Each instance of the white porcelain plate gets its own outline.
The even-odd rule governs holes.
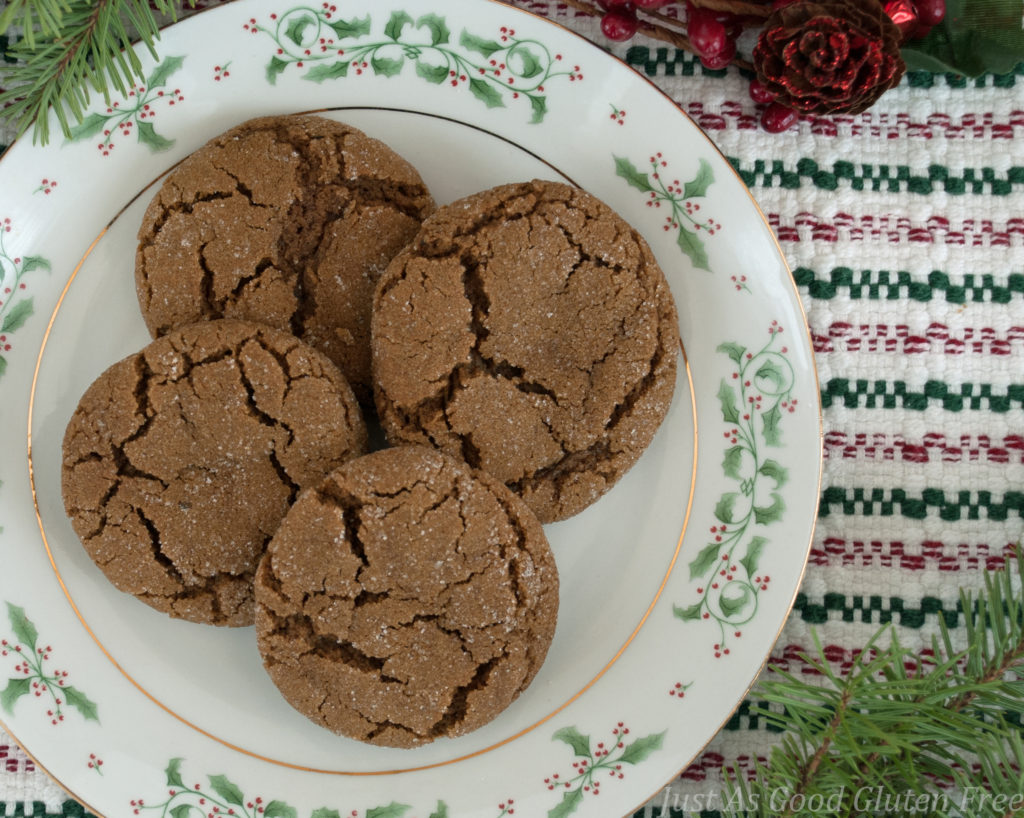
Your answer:
[[[820,410],[811,349],[799,298],[774,238],[744,186],[710,142],[660,91],[593,44],[545,20],[488,0],[337,0],[301,6],[301,0],[238,0],[166,29],[155,59],[143,54],[148,81],[107,105],[99,101],[71,138],[36,147],[23,138],[0,161],[0,423],[5,441],[0,469],[0,721],[42,767],[98,815],[185,818],[220,813],[252,818],[622,816],[653,796],[690,762],[735,709],[763,663],[792,605],[811,541],[820,477]],[[547,661],[531,687],[491,724],[469,735],[408,751],[368,746],[327,733],[290,709],[263,673],[251,629],[227,630],[173,621],[113,589],[88,559],[62,513],[59,450],[64,428],[85,387],[108,365],[148,343],[132,283],[135,234],[145,206],[167,169],[222,130],[257,114],[315,111],[349,122],[388,143],[417,166],[440,203],[506,181],[543,177],[576,183],[608,202],[648,238],[677,298],[686,359],[671,412],[639,464],[609,493],[577,518],[547,527],[562,580],[560,620]]]

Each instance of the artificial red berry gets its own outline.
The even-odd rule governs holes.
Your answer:
[[[731,39],[726,39],[724,43],[721,51],[711,54],[704,54],[700,55],[700,60],[705,67],[712,70],[719,70],[727,67],[735,56],[737,50],[735,41]]]
[[[638,27],[638,21],[633,9],[623,10],[616,9],[606,12],[601,19],[601,29],[604,35],[610,40],[618,42],[628,40],[636,34]]]
[[[767,88],[765,85],[755,78],[750,81],[748,89],[749,94],[752,100],[758,103],[768,103],[774,100],[776,94]]]
[[[946,12],[946,5],[945,0],[915,0],[915,5],[918,13],[919,23],[923,26],[931,27],[940,23],[944,19]]]
[[[798,121],[798,113],[794,110],[783,105],[778,102],[771,102],[762,114],[761,123],[763,128],[770,133],[780,133],[788,129]]]
[[[607,11],[615,9],[623,9],[627,10],[632,4],[632,0],[598,0],[598,4]]]
[[[724,24],[717,20],[713,12],[687,4],[687,33],[694,51],[701,57],[706,56],[717,55],[725,49],[728,38]]]

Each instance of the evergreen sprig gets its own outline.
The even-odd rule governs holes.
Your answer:
[[[766,705],[755,709],[768,725],[785,733],[764,763],[756,763],[750,782],[737,774],[728,775],[723,800],[727,816],[843,816],[912,814],[987,818],[1024,816],[1024,623],[1024,597],[1019,584],[1024,571],[1024,550],[1019,548],[1005,570],[987,573],[979,598],[961,591],[959,610],[965,621],[966,647],[956,648],[944,617],[929,651],[919,655],[901,645],[889,626],[882,628],[856,658],[850,671],[842,676],[831,667],[816,633],[814,656],[803,656],[820,681],[814,684],[776,667],[778,679],[762,682],[757,692]]]
[[[6,89],[0,95],[0,115],[16,124],[19,137],[34,123],[33,139],[44,144],[49,140],[48,111],[52,108],[65,136],[70,136],[72,121],[81,121],[93,91],[109,102],[113,89],[124,95],[134,82],[144,79],[141,62],[132,44],[139,41],[156,57],[155,42],[159,39],[160,15],[175,21],[182,5],[179,0],[12,0],[0,15],[0,32],[19,31],[21,37],[4,52],[6,64],[0,67],[0,79]]]

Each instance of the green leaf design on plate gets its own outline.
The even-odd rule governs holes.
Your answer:
[[[727,354],[729,358],[739,365],[744,355],[747,351],[746,347],[737,343],[727,342],[719,345],[715,350]]]
[[[31,678],[11,678],[2,692],[0,692],[0,707],[9,714],[13,714],[13,709],[15,702],[23,696],[30,692],[31,688]]]
[[[185,785],[180,773],[180,769],[183,762],[183,758],[178,757],[170,759],[165,771],[167,785],[173,787],[184,788]]]
[[[496,52],[503,50],[504,46],[493,40],[489,40],[476,36],[463,29],[459,41],[460,45],[467,49],[475,51],[488,58]]]
[[[725,380],[722,380],[717,394],[720,404],[724,421],[730,424],[738,423],[740,417],[736,392]]]
[[[70,139],[73,141],[78,141],[90,138],[102,132],[107,124],[107,117],[98,113],[92,113],[83,119],[76,125],[70,129]]]
[[[512,59],[513,53],[520,63],[518,73],[519,76],[527,79],[535,77],[543,72],[543,64],[541,58],[536,55],[527,46],[517,46],[510,54],[509,59]]]
[[[447,806],[444,801],[439,800],[435,809],[430,815],[429,818],[449,818],[449,814]]]
[[[338,810],[331,809],[324,807],[312,811],[311,818],[340,818],[340,814]]]
[[[266,68],[265,75],[267,80],[271,85],[276,84],[276,80],[279,75],[283,73],[288,64],[274,55],[269,62]]]
[[[317,26],[318,22],[315,17],[307,15],[291,16],[283,34],[296,45],[301,46],[304,41],[305,32],[311,27]]]
[[[347,76],[349,69],[349,63],[346,61],[336,61],[338,62],[323,64],[318,64],[314,66],[304,75],[304,79],[319,83],[328,80]]]
[[[469,80],[470,91],[476,97],[485,103],[488,108],[504,107],[504,103],[501,96],[498,92],[490,83],[475,78]]]
[[[33,299],[30,297],[16,303],[4,317],[2,323],[0,323],[0,332],[12,332],[20,328],[25,322],[34,312],[33,303]]]
[[[741,478],[741,473],[740,471],[743,460],[743,454],[745,450],[743,446],[735,445],[726,450],[722,464],[723,472],[726,476],[737,480]]]
[[[446,24],[445,18],[435,14],[427,14],[420,17],[416,22],[417,28],[425,28],[429,31],[432,45],[436,46],[448,43],[450,39],[450,30]]]
[[[646,759],[655,751],[662,748],[665,732],[663,732],[646,736],[635,740],[624,748],[622,753],[619,758],[620,762],[632,764],[636,764]]]
[[[366,811],[366,818],[398,818],[403,815],[411,808],[410,805],[402,804],[395,802],[391,802],[390,804],[370,809]]]
[[[677,235],[677,244],[684,253],[689,257],[696,268],[710,271],[709,261],[705,247],[703,242],[695,231],[691,231],[680,225]]]
[[[759,473],[775,481],[777,489],[787,482],[788,478],[788,470],[776,461],[772,459],[767,459],[758,470]]]
[[[174,145],[174,140],[168,139],[157,133],[151,122],[138,122],[137,127],[139,141],[154,151],[161,151],[166,150]]]
[[[369,34],[371,30],[371,17],[368,15],[362,18],[354,18],[351,20],[340,20],[328,23],[339,39],[350,38],[356,38]]]
[[[653,190],[648,174],[641,171],[626,157],[614,157],[616,170],[616,174],[626,180],[629,185],[643,192],[649,192]]]
[[[51,265],[48,260],[40,256],[31,255],[24,257],[22,264],[22,274],[28,273],[38,269],[44,269],[47,271],[51,271]]]
[[[774,491],[771,495],[772,501],[770,505],[765,507],[759,506],[754,506],[753,511],[756,523],[761,524],[767,524],[778,521],[782,516],[785,509],[785,504],[780,494]]]
[[[702,604],[698,602],[684,608],[680,606],[673,606],[673,613],[675,617],[685,621],[696,620],[700,618],[701,614]]]
[[[576,789],[565,793],[561,802],[556,806],[548,811],[548,818],[565,818],[573,813],[579,806],[583,799],[583,793],[581,789]]]
[[[7,605],[9,618],[13,632],[21,644],[35,652],[38,637],[38,632],[34,624],[27,616],[23,608],[8,602]]]
[[[182,803],[170,809],[169,813],[172,818],[189,818],[190,814],[194,817],[193,806],[186,803]]]
[[[421,77],[435,84],[440,84],[449,78],[449,70],[446,66],[440,65],[432,65],[427,63],[422,60],[417,60],[415,64],[416,73]]]
[[[536,124],[542,122],[547,113],[547,104],[546,97],[535,95],[528,95],[533,113],[531,120],[531,124]]]
[[[734,492],[728,492],[722,495],[715,507],[714,512],[715,517],[723,523],[730,524],[734,522],[734,510],[735,504],[741,495]]]
[[[154,70],[148,79],[148,88],[152,89],[165,86],[168,78],[182,67],[185,59],[183,56],[172,56],[166,58],[156,66]]]
[[[8,364],[6,358],[0,354],[0,376],[2,376],[5,372]],[[2,528],[0,528],[0,531],[2,531]]]
[[[764,361],[758,369],[755,375],[756,378],[769,381],[774,385],[775,389],[780,389],[784,385],[786,378],[785,374],[775,361],[770,358]]]
[[[298,818],[298,812],[295,808],[284,802],[279,800],[272,800],[266,806],[263,814],[263,818]]]
[[[401,38],[403,28],[407,25],[412,25],[414,22],[413,18],[405,11],[393,11],[384,30],[385,35],[396,42]]]
[[[751,538],[748,544],[745,556],[740,560],[740,564],[743,565],[745,570],[749,576],[753,576],[757,571],[763,550],[768,541],[765,537],[756,536]]]
[[[781,446],[781,431],[779,426],[782,416],[778,403],[777,403],[762,415],[763,424],[762,433],[766,444],[770,446]]]
[[[223,775],[209,775],[210,784],[214,791],[222,798],[229,803],[234,805],[243,806],[245,801],[243,792],[232,782]]]
[[[579,756],[588,757],[591,755],[590,746],[590,738],[580,733],[574,725],[557,730],[552,737],[567,744],[572,748],[575,755]]]
[[[684,199],[705,196],[707,190],[714,181],[714,175],[711,165],[705,159],[701,158],[697,175],[693,180],[685,184],[683,194]]]
[[[734,617],[740,613],[750,604],[753,599],[753,595],[748,585],[737,583],[724,590],[719,597],[719,606],[723,615],[727,618]],[[730,591],[736,595],[729,594]]]
[[[68,705],[75,707],[87,720],[98,721],[98,710],[97,705],[78,689],[71,686],[64,686],[63,689],[65,695],[65,699]]]
[[[717,543],[712,543],[707,545],[700,551],[695,559],[690,564],[690,578],[691,580],[704,575],[708,570],[718,559],[721,546]]]
[[[400,74],[404,64],[404,58],[395,59],[376,56],[371,59],[372,68],[375,74],[388,77],[396,76]]]

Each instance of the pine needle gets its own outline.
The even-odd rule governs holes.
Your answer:
[[[889,626],[879,629],[844,677],[832,670],[816,631],[813,654],[802,656],[819,680],[812,683],[775,667],[774,678],[760,683],[756,693],[767,705],[753,709],[773,729],[785,732],[782,741],[772,750],[767,764],[756,763],[752,781],[727,773],[723,814],[730,816],[856,815],[914,810],[938,817],[949,815],[999,817],[1024,816],[1024,734],[1020,724],[1024,705],[1024,552],[1020,549],[1003,570],[988,572],[979,598],[961,592],[959,606],[964,618],[967,647],[956,651],[946,622],[942,619],[929,656],[918,656],[901,646]]]
[[[4,56],[18,63],[0,66],[0,80],[7,89],[0,94],[0,117],[13,122],[19,137],[34,125],[33,140],[45,144],[50,138],[49,113],[52,109],[64,137],[70,137],[72,125],[81,121],[94,93],[109,102],[112,92],[124,94],[135,83],[144,80],[141,62],[132,45],[137,39],[155,58],[160,25],[157,12],[176,20],[182,3],[157,0],[152,5],[144,0],[13,0],[0,16],[0,32],[14,27],[22,31],[22,38],[7,49]]]

